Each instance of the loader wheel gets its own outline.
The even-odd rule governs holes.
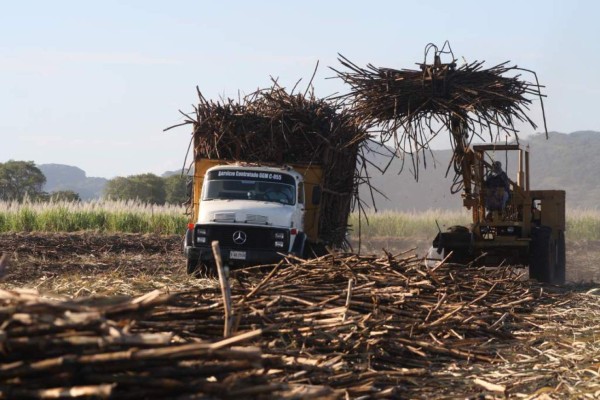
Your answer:
[[[446,232],[439,232],[433,242],[438,254],[442,254],[442,259],[452,252],[452,256],[448,260],[448,262],[455,263],[459,263],[463,264],[472,261],[474,257],[471,253],[470,245],[472,238],[469,228],[462,226],[456,225],[448,228]]]
[[[545,226],[532,228],[532,242],[530,266],[529,269],[530,277],[544,283],[556,284],[564,282],[564,262],[560,263],[559,248],[560,246],[552,236],[552,228]],[[561,270],[563,271],[561,276]]]
[[[544,272],[547,268],[549,261],[549,249],[551,232],[551,228],[544,226],[537,227],[533,227],[531,235],[532,236],[530,256],[529,274],[530,278],[540,281],[543,281]]]
[[[566,279],[566,256],[565,237],[563,231],[559,231],[558,238],[556,245],[556,263],[555,270],[554,283],[561,285],[565,283]]]

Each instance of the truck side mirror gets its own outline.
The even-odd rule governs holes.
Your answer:
[[[316,186],[313,188],[312,195],[312,204],[315,205],[319,205],[320,203],[322,191],[320,186]]]

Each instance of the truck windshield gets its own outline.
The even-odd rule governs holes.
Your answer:
[[[296,201],[296,193],[294,184],[278,182],[270,180],[232,179],[229,177],[222,179],[214,174],[207,176],[204,183],[202,200],[243,200],[266,201],[289,205],[294,205]],[[285,182],[294,179],[290,176],[285,176],[291,179],[284,179]]]

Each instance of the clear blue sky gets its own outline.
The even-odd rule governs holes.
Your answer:
[[[546,110],[549,130],[567,133],[579,130],[600,130],[600,40],[600,3],[593,1],[410,1],[180,1],[54,1],[3,1],[0,16],[0,163],[11,159],[79,166],[90,176],[110,177],[148,172],[160,173],[181,167],[189,138],[189,129],[182,128],[163,134],[162,129],[182,120],[177,110],[191,111],[191,104],[196,102],[196,84],[207,98],[234,97],[270,85],[270,76],[277,77],[284,86],[292,87],[298,79],[309,80],[317,60],[321,65],[313,85],[320,96],[346,91],[344,86],[327,67],[338,66],[337,52],[357,63],[397,68],[411,68],[422,59],[425,45],[449,40],[458,59],[485,60],[488,67],[507,60],[536,72],[547,89]]]

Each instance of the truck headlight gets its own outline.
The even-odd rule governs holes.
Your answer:
[[[202,243],[202,244],[206,243],[207,238],[205,237],[197,237],[196,239],[197,243]]]
[[[283,248],[284,246],[284,242],[282,241],[275,241],[275,244],[274,242],[275,247]]]
[[[276,232],[274,235],[275,239],[283,239],[285,238],[285,234],[282,232]]]

